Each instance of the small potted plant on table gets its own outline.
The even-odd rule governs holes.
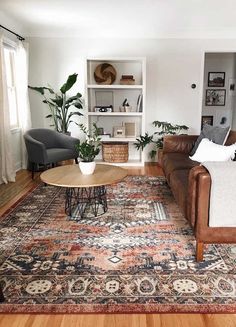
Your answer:
[[[172,135],[179,134],[181,130],[186,130],[190,129],[187,126],[183,125],[174,125],[170,123],[166,122],[157,121],[153,121],[154,128],[155,126],[161,130],[155,132],[151,135],[147,132],[146,131],[145,135],[140,135],[140,137],[136,138],[136,142],[134,143],[135,147],[139,150],[139,149],[144,150],[144,149],[147,145],[152,143],[154,144],[154,148],[149,152],[149,156],[153,159],[154,159],[158,151],[158,161],[161,166],[162,155],[163,143],[164,136],[168,135]]]
[[[79,165],[81,172],[85,175],[89,175],[93,174],[94,170],[95,170],[96,164],[94,160],[97,155],[98,155],[100,151],[101,139],[99,136],[99,130],[95,123],[94,122],[91,132],[82,124],[80,124],[80,127],[83,132],[86,136],[86,140],[82,142],[78,142],[76,145],[76,150],[80,159]]]

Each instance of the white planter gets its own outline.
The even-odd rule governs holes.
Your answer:
[[[82,174],[85,175],[89,175],[93,174],[94,171],[96,166],[96,164],[93,160],[93,162],[79,162],[79,167],[81,171]]]

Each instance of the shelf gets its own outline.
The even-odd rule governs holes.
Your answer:
[[[88,112],[88,116],[141,116],[144,114],[141,112]]]
[[[111,165],[127,167],[137,166],[141,167],[144,166],[144,163],[139,160],[128,160],[128,162],[124,163],[112,163],[106,162],[102,160],[97,160],[96,163],[103,164]]]
[[[93,84],[89,84],[88,83],[87,88],[92,89],[143,89],[143,85],[121,85],[117,84],[116,86],[116,84],[110,85],[105,85]]]
[[[127,142],[129,146],[129,161],[126,163],[107,163],[102,160],[102,156],[98,157],[97,162],[105,164],[109,164],[124,167],[140,167],[144,166],[144,152],[135,148],[136,138],[140,135],[144,135],[145,131],[146,94],[146,58],[142,57],[114,57],[112,58],[88,58],[86,62],[85,89],[85,101],[87,126],[91,128],[92,124],[95,122],[108,133],[113,136],[112,130],[114,126],[118,126],[126,123],[130,123],[130,131],[127,124],[126,137],[112,137],[101,140],[103,142]],[[113,84],[106,85],[102,84],[97,84],[94,75],[96,68],[103,63],[109,63],[116,69],[116,78]],[[120,79],[123,75],[132,75],[136,84],[120,84]],[[94,108],[99,105],[104,106],[112,104],[113,112],[94,112]],[[142,111],[121,112],[120,109],[126,98],[133,111],[140,107]],[[134,138],[127,135],[136,135]],[[137,108],[137,102],[139,102],[139,106]]]
[[[107,140],[103,140],[100,142],[135,142],[137,137],[139,136],[137,136],[135,137],[112,137],[105,139]]]

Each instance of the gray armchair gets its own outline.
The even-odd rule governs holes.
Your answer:
[[[32,180],[34,177],[34,173],[36,166],[40,165],[44,165],[46,168],[48,164],[54,164],[61,161],[71,159],[75,159],[75,162],[78,163],[77,158],[77,154],[75,150],[75,145],[79,140],[70,136],[60,133],[50,129],[42,128],[28,130],[24,135],[25,143],[28,155],[28,159],[31,166],[32,174]]]

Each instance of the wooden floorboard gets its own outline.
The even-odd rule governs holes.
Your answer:
[[[128,314],[85,314],[59,314],[55,315],[51,314],[43,315],[31,314],[0,314],[0,327],[236,327],[236,314]],[[30,172],[23,170],[17,173],[16,182],[5,185],[0,185],[0,216],[33,187],[40,183],[39,173],[36,173],[34,181],[32,181]],[[127,168],[130,175],[145,175],[158,176],[163,175],[162,169],[155,164],[149,164],[144,167],[131,167]]]

